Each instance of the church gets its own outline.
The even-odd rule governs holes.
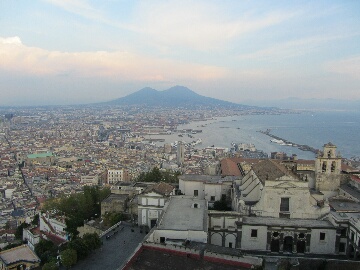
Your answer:
[[[348,184],[351,175],[342,172],[342,158],[337,154],[335,145],[329,143],[324,145],[323,151],[319,153],[315,161],[293,160],[286,161],[267,159],[262,160],[228,159],[221,162],[221,173],[236,176],[231,193],[231,200],[233,211],[221,214],[215,211],[209,211],[208,242],[213,244],[253,251],[262,251],[289,254],[320,254],[347,255],[353,258],[358,257],[360,240],[360,228],[355,228],[360,222],[356,212],[360,213],[359,202],[340,194]],[[345,199],[353,205],[352,213],[340,214],[341,202]],[[347,212],[344,206],[341,210]]]

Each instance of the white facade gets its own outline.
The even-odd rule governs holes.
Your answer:
[[[59,237],[63,239],[64,240],[68,240],[68,236],[65,230],[66,227],[65,220],[55,219],[57,218],[51,218],[47,216],[45,215],[47,214],[42,214],[40,217],[40,231],[50,233]]]
[[[166,204],[156,227],[147,240],[148,242],[161,243],[182,244],[186,241],[193,241],[207,243],[207,202],[193,197],[183,196],[172,196]]]
[[[328,220],[291,219],[262,217],[242,217],[242,219],[238,224],[238,231],[240,231],[238,242],[240,242],[240,248],[244,250],[252,250],[267,251],[275,253],[298,253],[302,254],[306,253],[313,254],[336,254],[335,246],[336,247],[337,230]]]
[[[154,192],[149,192],[151,193],[146,193],[138,197],[138,225],[141,226],[147,226],[151,228],[156,225],[157,221],[159,217],[162,212],[164,206],[167,199],[166,197]]]
[[[243,226],[242,227],[242,231],[241,248],[247,250],[256,250],[265,251],[267,248],[267,227],[265,226],[259,226],[245,225]]]
[[[330,212],[330,207],[323,197],[317,194],[313,196],[310,192],[307,182],[302,180],[292,173],[286,167],[269,160],[265,160],[255,165],[257,172],[252,169],[240,180],[237,181],[233,191],[233,208],[240,213],[247,215],[250,211],[257,216],[266,217],[281,217],[303,219],[317,219],[325,215]],[[268,172],[275,172],[268,177]],[[257,165],[260,169],[256,168]]]
[[[239,213],[226,211],[226,212],[221,211],[217,211],[211,210],[208,215],[208,240],[210,244],[232,248],[238,248],[238,231],[236,222],[241,221],[241,216]]]
[[[224,179],[219,176],[199,175],[183,175],[179,177],[179,188],[184,195],[197,197],[200,199],[205,199],[212,204],[215,201],[219,201],[223,196],[227,197],[230,193],[230,191],[232,184],[231,180]]]
[[[127,181],[126,171],[123,169],[118,170],[112,169],[107,171],[107,180],[108,184],[114,184],[120,181]]]
[[[310,253],[319,254],[335,254],[336,230],[332,229],[333,230],[325,229],[313,229],[311,232]]]
[[[80,183],[86,185],[98,185],[99,183],[99,177],[96,173],[96,175],[91,175],[81,176],[81,178]]]
[[[35,245],[39,243],[40,239],[40,235],[38,234],[33,234],[31,231],[31,229],[25,229],[27,228],[23,229],[23,241],[27,241],[27,245],[34,251],[35,249]]]

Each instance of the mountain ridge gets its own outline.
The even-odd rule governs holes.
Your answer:
[[[240,104],[204,96],[198,94],[192,90],[184,86],[177,85],[165,90],[159,91],[150,87],[146,87],[126,96],[103,103],[109,105],[140,105],[153,106],[176,107],[199,106],[212,106],[227,107],[250,108],[254,108],[257,106],[251,106]]]

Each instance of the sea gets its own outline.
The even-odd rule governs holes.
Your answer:
[[[272,138],[260,132],[269,129],[272,134],[297,144],[307,145],[318,149],[322,149],[324,144],[330,142],[337,146],[337,151],[345,158],[360,158],[360,111],[313,111],[308,112],[275,115],[267,114],[220,117],[205,121],[198,121],[183,125],[178,126],[178,130],[185,129],[194,129],[202,130],[202,133],[191,134],[192,138],[185,134],[180,138],[176,132],[170,135],[152,135],[151,138],[164,138],[165,142],[159,144],[170,143],[181,141],[190,142],[201,138],[202,144],[195,146],[198,148],[203,148],[209,146],[213,146],[231,148],[231,143],[250,143],[254,144],[257,150],[261,150],[270,155],[271,152],[284,152],[290,155],[295,154],[301,159],[315,159],[315,153],[300,150],[296,147],[277,144],[270,141]]]

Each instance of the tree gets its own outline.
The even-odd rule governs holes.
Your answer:
[[[59,268],[56,263],[56,260],[51,260],[51,261],[44,264],[42,268],[42,270],[58,270]]]
[[[91,251],[86,245],[82,238],[76,238],[68,243],[67,247],[76,251],[77,253],[77,258],[80,260],[84,259],[88,256]]]
[[[56,245],[52,242],[48,240],[42,239],[40,239],[39,243],[35,245],[35,252],[39,257],[43,263],[50,262],[51,260],[52,259],[56,257],[57,253],[57,249]]]
[[[92,251],[101,247],[102,243],[102,242],[98,234],[96,233],[87,233],[83,235],[82,239],[85,245],[91,251]]]
[[[17,228],[15,234],[15,238],[21,240],[22,240],[23,234],[23,229],[29,227],[30,225],[24,222],[25,223],[21,223]]]
[[[96,215],[100,215],[101,206],[100,202],[110,194],[110,188],[105,188],[101,189],[98,187],[84,187],[84,192],[82,193],[73,194],[67,197],[63,196],[58,198],[47,200],[44,206],[44,210],[47,211],[55,210],[62,213],[66,215],[66,231],[70,234],[71,238],[76,238],[78,234],[77,227],[82,226],[85,219],[90,219]]]
[[[76,250],[72,249],[66,249],[60,253],[61,257],[61,262],[66,268],[70,268],[72,266],[76,264],[77,260],[77,254]]]
[[[159,182],[161,181],[169,183],[178,183],[178,176],[182,174],[181,173],[177,171],[175,173],[167,171],[161,171],[156,167],[155,167],[150,171],[145,173],[143,172],[138,176],[137,181],[142,182]]]
[[[121,221],[125,220],[125,216],[121,213],[111,212],[107,212],[107,213],[103,215],[104,221],[104,225],[110,227]]]
[[[231,207],[228,207],[228,202],[227,204],[226,198],[227,197],[223,196],[222,197],[219,201],[215,201],[213,207],[211,208],[212,210],[225,211],[230,211],[231,209]]]
[[[34,218],[31,223],[33,225],[38,225],[39,223],[39,214],[36,214],[34,217]]]

